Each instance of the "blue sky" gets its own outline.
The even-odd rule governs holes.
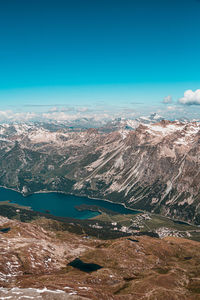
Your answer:
[[[75,111],[87,110],[90,114],[101,109],[103,113],[117,111],[117,115],[129,108],[133,115],[150,113],[156,111],[166,114],[190,114],[195,117],[199,112],[200,106],[199,93],[192,95],[192,99],[187,99],[178,104],[177,101],[184,96],[184,92],[190,89],[194,92],[200,88],[200,41],[199,37],[200,25],[200,0],[194,0],[83,0],[8,0],[1,0],[0,5],[0,111],[6,111],[43,112],[58,111],[75,107]],[[173,100],[166,104],[161,103],[166,96],[171,96]]]

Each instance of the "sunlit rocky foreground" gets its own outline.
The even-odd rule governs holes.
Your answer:
[[[141,299],[148,300],[200,300],[200,264],[199,242],[173,237],[167,237],[162,239],[145,236],[124,237],[111,240],[102,240],[95,238],[87,238],[83,235],[73,234],[63,230],[59,222],[42,218],[28,223],[22,222],[1,217],[0,229],[9,227],[10,231],[0,232],[0,299],[56,299],[79,299],[106,300],[110,299],[117,300],[137,300]],[[94,264],[102,267],[91,270],[82,270],[71,263],[78,258],[87,265]]]

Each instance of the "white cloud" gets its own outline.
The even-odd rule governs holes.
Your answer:
[[[80,120],[85,118],[90,119],[92,119],[96,121],[102,121],[107,119],[108,120],[112,119],[112,117],[108,114],[101,112],[103,113],[98,113],[98,114],[93,112],[89,113],[76,112],[72,114],[66,112],[60,111],[58,112],[49,112],[41,114],[40,118],[47,121],[51,120],[58,121],[74,121],[80,119]]]
[[[56,111],[52,112],[44,113],[40,116],[43,118],[49,120],[63,121],[72,120],[74,119],[74,115],[71,115],[65,112],[61,111]]]
[[[11,110],[0,110],[0,122],[16,122],[37,121],[52,121],[50,120],[59,121],[70,121],[68,122],[74,121],[78,119],[84,119],[84,118],[97,120],[98,121],[105,120],[109,120],[113,118],[113,115],[105,112],[106,111],[101,111],[97,112],[94,110],[90,110],[86,107],[76,108],[66,108],[60,109],[57,107],[52,107],[51,109],[45,112],[25,112],[27,111],[18,112]]]
[[[76,110],[79,112],[85,112],[89,111],[89,108],[87,107],[78,107]]]
[[[167,104],[171,103],[172,101],[172,96],[169,95],[165,97],[164,98],[162,102],[162,103]]]
[[[186,90],[184,93],[184,97],[183,97],[179,99],[179,103],[186,105],[200,105],[200,89],[197,89],[197,90],[193,92],[192,90]]]
[[[89,108],[87,107],[59,107],[55,106],[51,108],[48,111],[48,113],[61,112],[66,112],[75,113],[79,112],[81,113],[88,112],[89,110]]]
[[[9,122],[17,121],[21,121],[21,122],[33,120],[36,116],[36,114],[32,112],[14,112],[11,110],[8,110],[4,111],[0,111],[0,121],[11,121]]]
[[[176,111],[177,109],[177,107],[175,106],[168,106],[167,109],[169,111]]]
[[[49,111],[52,112],[58,111],[58,107],[55,106],[55,107],[50,108]]]

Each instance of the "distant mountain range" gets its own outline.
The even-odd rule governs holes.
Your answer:
[[[200,165],[200,125],[198,121],[191,122],[186,120],[178,121],[167,121],[155,113],[149,117],[143,117],[133,120],[118,119],[107,123],[96,128],[90,128],[57,122],[45,123],[40,122],[36,123],[0,124],[0,185],[18,190],[25,195],[43,190],[49,191],[51,190],[105,199],[124,204],[129,207],[141,209],[200,224],[200,183],[199,179]]]

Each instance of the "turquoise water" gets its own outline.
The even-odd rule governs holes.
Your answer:
[[[123,205],[111,203],[106,201],[90,199],[86,197],[80,197],[71,195],[67,195],[60,193],[51,192],[49,193],[41,193],[33,194],[29,196],[25,197],[21,194],[15,191],[8,189],[4,188],[0,188],[0,201],[6,201],[8,200],[14,203],[25,206],[29,206],[35,211],[43,212],[44,214],[47,210],[53,215],[63,217],[68,217],[82,219],[87,219],[98,215],[100,213],[86,210],[87,211],[79,211],[75,209],[75,207],[83,204],[90,205],[95,205],[117,212],[121,214],[135,214],[139,212],[131,210],[130,209],[126,209]]]

